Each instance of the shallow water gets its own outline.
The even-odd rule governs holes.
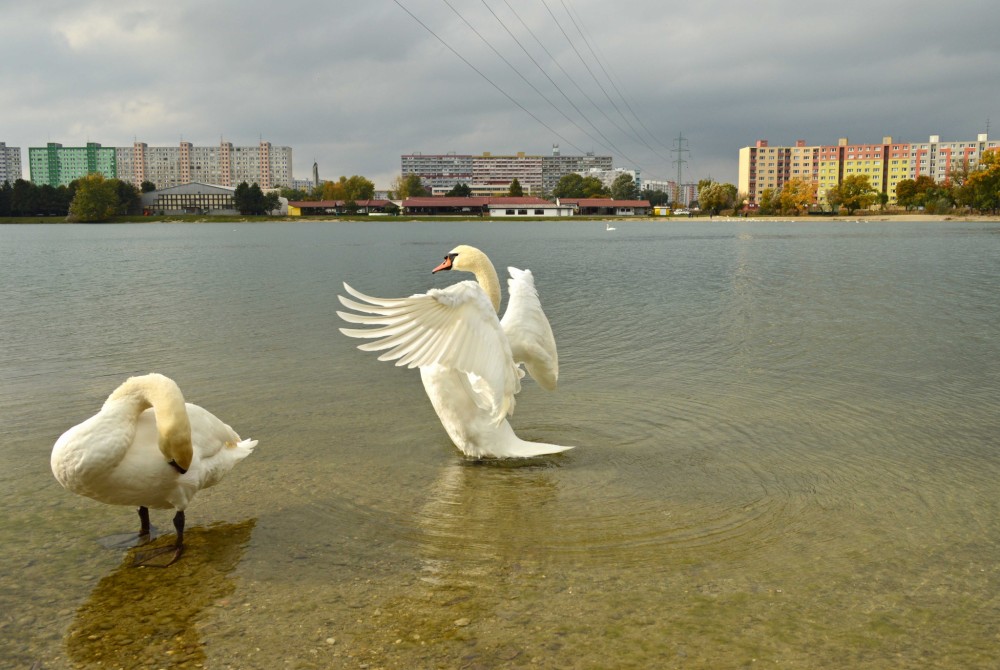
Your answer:
[[[436,668],[736,668],[760,664],[800,668],[993,668],[1000,651],[1000,225],[960,223],[620,223],[612,233],[601,223],[377,223],[61,226],[0,226],[0,540],[0,666],[53,668]],[[341,281],[372,295],[398,297],[458,279],[429,272],[460,241],[482,247],[497,265],[531,267],[560,349],[560,389],[550,395],[526,380],[511,424],[523,438],[578,446],[565,454],[523,462],[466,462],[447,439],[414,372],[379,362],[337,332]],[[188,551],[168,570],[130,568],[127,552],[100,547],[97,537],[137,527],[135,511],[78,498],[58,487],[47,466],[51,446],[62,431],[90,416],[125,377],[154,370],[177,379],[189,401],[202,405],[260,444],[221,484],[200,494],[188,510]],[[169,530],[171,513],[153,512],[154,523]]]

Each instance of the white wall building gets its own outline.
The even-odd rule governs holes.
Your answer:
[[[6,181],[12,185],[18,179],[22,179],[21,154],[21,149],[18,147],[7,147],[5,142],[0,142],[0,186]]]
[[[594,168],[578,173],[585,177],[595,177],[600,180],[605,187],[609,188],[619,176],[626,174],[631,175],[638,191],[641,191],[644,187],[641,178],[641,170],[632,170],[618,167],[611,169],[600,169]]]

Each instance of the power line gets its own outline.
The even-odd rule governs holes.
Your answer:
[[[644,139],[640,136],[638,132],[608,93],[591,69],[587,65],[587,69],[612,106],[640,142],[655,155],[663,160],[667,160],[662,156]],[[564,0],[560,0],[563,7],[577,31],[580,35],[595,60],[604,72],[610,82],[610,77],[597,56],[573,15],[569,10]]]
[[[469,29],[501,59],[506,65],[551,106],[578,129],[585,134],[589,134],[557,106],[541,91],[533,84],[505,57],[447,0],[442,0],[466,25]],[[584,151],[571,142],[568,143],[582,153],[584,153]]]
[[[571,146],[574,146],[577,150],[582,151],[569,140],[564,137],[557,131],[552,128],[520,103],[476,67],[416,16],[398,0],[392,0],[404,11],[451,52],[509,100],[545,128],[561,139]]]
[[[632,160],[619,149],[614,144],[579,108],[567,95],[559,85],[544,69],[503,21],[484,0],[482,2],[498,22],[538,69],[573,108],[608,144],[602,143],[581,128],[582,132],[609,151],[620,155],[627,160]],[[523,21],[515,12],[519,20],[527,28]],[[505,0],[503,1],[510,7],[509,3]]]
[[[668,149],[668,147],[654,135],[636,113],[626,97],[619,88],[615,81],[616,76],[612,77],[613,72],[609,73],[610,64],[606,70],[601,60],[607,60],[601,52],[600,45],[596,44],[598,54],[595,54],[595,58],[608,80],[632,115],[639,124],[654,142],[664,149]],[[591,45],[594,41],[582,19],[574,9],[568,8],[572,13],[577,15],[586,42],[593,53],[593,49]]]

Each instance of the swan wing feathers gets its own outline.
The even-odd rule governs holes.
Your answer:
[[[487,295],[475,281],[464,281],[442,289],[432,289],[425,293],[397,299],[384,299],[365,295],[345,283],[345,291],[358,300],[337,296],[343,305],[354,312],[337,311],[338,315],[347,322],[370,327],[353,329],[340,328],[346,336],[374,340],[357,347],[365,351],[383,351],[377,359],[412,368],[436,365],[467,373],[478,406],[490,412],[497,422],[514,410],[514,396],[520,389],[519,371],[512,358],[510,347]]]
[[[508,284],[509,302],[501,322],[501,326],[509,341],[514,361],[525,365],[528,374],[547,390],[554,390],[557,384],[558,374],[558,356],[555,341],[549,322],[542,309],[531,271],[508,267],[509,275]]]

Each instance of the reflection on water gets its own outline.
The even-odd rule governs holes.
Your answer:
[[[503,570],[526,560],[537,560],[538,555],[551,550],[550,541],[560,523],[557,484],[550,476],[550,464],[518,464],[459,462],[445,467],[431,489],[430,498],[417,515],[424,579],[433,584],[472,583],[487,570]]]
[[[243,522],[192,528],[185,536],[186,549],[181,561],[168,568],[134,568],[131,555],[112,573],[101,579],[88,598],[78,609],[65,639],[67,655],[77,667],[191,667],[205,660],[203,635],[198,623],[211,606],[223,606],[222,600],[233,593],[236,585],[229,575],[239,563],[252,534],[257,519],[249,519]]]

